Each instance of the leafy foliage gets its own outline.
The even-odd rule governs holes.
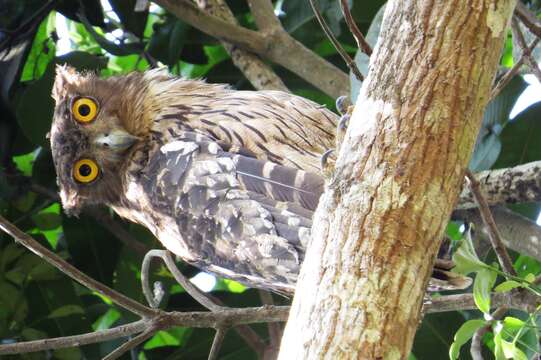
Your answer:
[[[226,82],[239,89],[251,89],[249,84],[219,42],[154,5],[147,11],[137,13],[133,11],[136,0],[82,1],[6,0],[0,11],[0,82],[0,213],[49,248],[55,251],[88,274],[136,300],[144,301],[140,286],[141,254],[119,241],[115,235],[87,212],[78,219],[66,217],[55,198],[36,190],[36,185],[56,193],[55,173],[46,136],[51,124],[53,103],[50,95],[56,64],[69,64],[77,68],[100,72],[104,76],[146,70],[154,60],[168,66],[172,73],[188,77],[204,77],[210,82]],[[56,337],[107,329],[133,320],[134,316],[113,305],[110,301],[76,284],[0,232],[0,343]],[[509,115],[516,100],[526,87],[524,81],[517,76],[487,108],[471,166],[475,170],[510,166],[541,159],[540,125],[541,107],[539,103],[532,105],[510,122]],[[419,359],[441,358],[448,352],[453,359],[470,356],[460,348],[468,342],[476,329],[486,324],[476,311],[428,315],[419,329],[412,357]],[[213,330],[176,328],[160,332],[136,349],[140,359],[207,358],[213,335]],[[532,358],[539,350],[536,314],[521,314],[493,324],[493,336],[484,339],[497,358]],[[307,1],[277,1],[281,21],[297,40],[346,71],[336,52],[317,25]],[[474,290],[479,309],[488,313],[487,293],[492,290],[497,273],[475,254],[474,245],[466,244],[456,256],[464,270],[477,272]],[[231,306],[259,306],[261,302],[256,291],[229,281],[218,281],[212,293]],[[166,309],[182,311],[202,310],[200,306],[180,288],[162,268],[156,268],[152,280],[159,280],[170,290],[165,300]],[[121,343],[117,341],[24,356],[29,359],[48,357],[64,359],[101,358]],[[375,45],[380,23],[372,21],[384,1],[357,1],[352,2],[352,13],[360,28]],[[337,1],[320,0],[320,9],[346,49],[355,50],[355,44],[340,15]],[[275,65],[274,69],[293,92],[332,106],[333,100],[298,77]],[[515,266],[526,271],[517,279],[508,279],[496,286],[495,291],[509,291],[515,288],[528,288],[528,274],[539,274],[541,264],[524,255],[517,255]],[[219,357],[225,359],[254,359],[257,354],[234,332],[229,332]],[[148,248],[159,246],[144,228],[115,219],[120,226]],[[233,0],[228,2],[242,26],[256,28],[245,1]],[[512,66],[512,45],[509,40],[501,66]],[[368,72],[368,59],[358,51],[356,60],[364,74]],[[71,42],[70,52],[60,54],[60,40]],[[61,15],[65,18],[67,33],[61,32],[57,25]],[[264,339],[268,336],[266,326],[253,327]],[[186,265],[181,271],[194,276],[199,271]],[[357,96],[361,84],[352,81],[352,94]],[[276,298],[277,302],[286,303],[288,299]],[[104,10],[103,4],[109,4],[112,10]],[[529,215],[538,214],[537,206]]]

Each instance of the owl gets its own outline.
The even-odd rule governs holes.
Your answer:
[[[59,66],[52,95],[56,103],[50,138],[62,204],[66,213],[76,215],[85,205],[106,204],[120,216],[147,227],[164,246],[187,262],[205,271],[249,285],[291,295],[309,241],[313,213],[324,188],[324,180],[319,171],[320,155],[334,146],[338,116],[320,105],[300,97],[277,91],[235,91],[226,86],[172,77],[163,69],[103,79],[91,73],[79,73],[69,67]]]

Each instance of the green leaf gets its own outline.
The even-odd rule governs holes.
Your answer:
[[[224,279],[224,283],[226,284],[227,288],[230,292],[237,293],[241,293],[245,291],[246,291],[247,287],[235,281],[227,279]]]
[[[57,279],[61,276],[59,271],[53,266],[46,262],[42,261],[34,267],[28,272],[28,277],[32,280],[36,281],[53,280]]]
[[[81,352],[80,348],[75,347],[73,348],[67,348],[54,350],[53,354],[55,359],[64,360],[78,360],[84,358]]]
[[[449,350],[449,358],[452,360],[458,359],[460,352],[461,347],[472,338],[472,337],[477,330],[486,324],[485,320],[477,319],[467,321],[459,328],[454,337],[454,341],[451,346]]]
[[[110,308],[106,313],[101,316],[94,322],[93,327],[94,330],[97,331],[108,329],[119,319],[121,318],[121,313],[117,310],[113,308]]]
[[[148,10],[141,12],[134,12],[136,0],[109,0],[111,6],[120,19],[125,30],[129,31],[139,38],[141,38],[143,34],[147,20],[148,14]]]
[[[501,134],[502,150],[500,155],[497,161],[494,165],[495,168],[500,168],[513,166],[538,160],[541,160],[541,143],[538,138],[541,131],[541,121],[538,120],[541,116],[541,101],[532,105],[523,111],[507,124]]]
[[[524,353],[518,348],[514,342],[509,342],[502,339],[501,342],[501,348],[504,355],[506,359],[523,360],[528,360],[528,359]]]
[[[528,273],[524,278],[525,281],[529,283],[533,283],[535,281],[536,277],[533,273]]]
[[[500,136],[502,130],[509,120],[509,116],[518,98],[527,86],[527,83],[519,76],[515,76],[512,80],[495,99],[489,102],[484,113],[482,125],[480,130],[469,166],[470,170],[475,171],[480,171],[488,169],[494,164],[500,154],[501,147]]]
[[[21,81],[29,81],[39,79],[44,73],[50,61],[54,58],[56,45],[50,34],[54,31],[55,27],[56,12],[52,11],[41,23],[35,36],[32,46],[21,75]]]
[[[160,331],[155,334],[150,340],[145,343],[144,348],[146,350],[160,347],[169,346],[180,346],[183,342],[184,337],[192,333],[190,328],[179,328],[181,327],[164,331]]]
[[[40,340],[45,339],[48,337],[46,332],[41,331],[33,328],[26,328],[21,331],[21,334],[24,339],[29,341],[34,340]]]
[[[13,242],[8,244],[4,247],[0,253],[0,273],[3,273],[8,265],[13,261],[21,256],[27,249],[17,243]]]
[[[38,228],[42,230],[50,230],[58,228],[62,224],[62,220],[60,214],[50,213],[39,213],[31,217]]]
[[[482,312],[488,314],[490,311],[490,302],[491,304],[490,293],[492,288],[496,280],[497,276],[496,272],[489,269],[482,269],[478,271],[474,281],[473,294],[476,305]]]
[[[480,271],[488,266],[480,260],[475,252],[471,238],[471,233],[466,233],[460,245],[456,251],[453,255],[453,260],[456,265],[453,269],[453,271],[462,274],[466,275],[472,272]]]
[[[517,332],[518,331],[525,325],[524,321],[515,317],[508,316],[504,318],[503,322],[504,328],[508,330],[513,333]]]
[[[283,25],[287,32],[292,33],[308,22],[312,20],[315,16],[310,4],[308,1],[284,1],[282,10],[285,14],[281,20]],[[331,29],[336,36],[340,36],[340,6],[338,1],[326,0],[316,1],[316,5],[320,12],[323,16]]]
[[[76,314],[85,314],[85,313],[84,309],[80,306],[76,305],[66,305],[58,308],[51,312],[47,318],[52,319],[64,317]]]
[[[519,287],[520,287],[524,286],[519,282],[512,280],[508,280],[506,281],[505,281],[496,286],[494,289],[495,292],[507,292]]]

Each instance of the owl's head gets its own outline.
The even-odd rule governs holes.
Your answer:
[[[122,188],[122,170],[130,149],[141,139],[144,129],[141,100],[136,99],[141,93],[141,74],[115,78],[101,79],[90,73],[78,73],[72,67],[58,66],[52,95],[56,103],[50,136],[51,148],[57,174],[57,180],[64,209],[67,213],[77,215],[83,205],[99,203],[113,204],[118,201]]]

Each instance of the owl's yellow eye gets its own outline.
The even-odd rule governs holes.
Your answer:
[[[73,176],[75,180],[81,183],[89,183],[96,179],[99,173],[99,168],[96,162],[90,159],[81,159],[76,162],[73,168]]]
[[[82,97],[77,99],[73,102],[72,109],[72,113],[74,117],[78,122],[83,123],[88,123],[94,120],[96,116],[98,111],[98,107],[96,102],[92,99],[87,97]]]

